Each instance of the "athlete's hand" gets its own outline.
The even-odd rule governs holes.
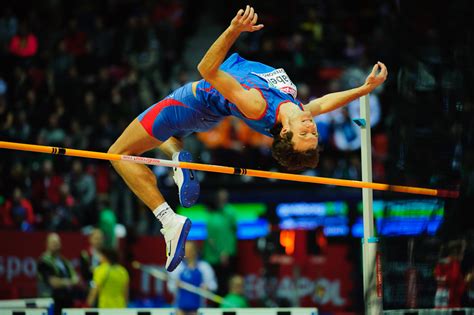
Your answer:
[[[252,32],[257,31],[263,28],[265,25],[261,24],[256,25],[258,17],[257,13],[255,13],[254,9],[247,4],[245,11],[242,9],[239,10],[236,15],[231,22],[230,27],[239,32]]]
[[[383,83],[386,79],[388,74],[386,66],[382,63],[381,62],[377,62],[374,66],[371,73],[370,73],[366,79],[364,86],[368,89],[368,93],[375,89],[376,88]],[[381,70],[378,72],[379,68]]]

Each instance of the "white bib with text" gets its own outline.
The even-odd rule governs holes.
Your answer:
[[[280,68],[267,73],[259,73],[251,72],[254,74],[265,80],[271,88],[277,89],[284,93],[291,95],[295,100],[297,96],[297,89],[289,77],[286,73],[284,69]]]

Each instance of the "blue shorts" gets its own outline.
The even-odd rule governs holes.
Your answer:
[[[173,92],[161,101],[151,106],[138,116],[138,119],[148,134],[163,142],[172,136],[177,137],[183,137],[195,132],[207,131],[212,128],[221,121],[224,116],[220,116],[212,111],[195,97],[192,91],[192,83],[189,83]]]

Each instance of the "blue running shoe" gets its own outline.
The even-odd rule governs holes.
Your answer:
[[[175,182],[179,189],[179,198],[180,202],[183,207],[190,207],[194,205],[197,201],[199,197],[200,191],[200,185],[195,173],[193,170],[178,168],[174,168],[174,173],[173,178]],[[186,151],[182,151],[173,155],[173,160],[183,162],[192,162],[192,157],[190,153]]]
[[[185,245],[187,237],[192,225],[191,221],[187,218],[183,216],[179,215],[175,215],[175,218],[165,227],[161,229],[161,232],[164,236],[166,244],[166,255],[167,253],[166,270],[171,273],[180,264],[184,257],[185,253]]]

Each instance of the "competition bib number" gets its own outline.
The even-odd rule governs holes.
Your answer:
[[[252,72],[252,74],[256,75],[261,78],[265,80],[271,88],[277,89],[284,93],[291,95],[295,100],[297,96],[297,89],[289,77],[286,73],[284,69],[280,68],[273,71],[266,73],[258,73]]]

